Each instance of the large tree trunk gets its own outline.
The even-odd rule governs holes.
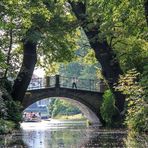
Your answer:
[[[86,34],[90,42],[90,44],[93,49],[95,53],[96,58],[101,65],[102,67],[102,74],[106,80],[107,84],[114,94],[116,99],[116,105],[120,112],[123,111],[124,107],[125,96],[120,92],[116,91],[114,87],[117,82],[118,84],[119,75],[122,74],[122,70],[121,69],[118,61],[116,57],[116,55],[113,50],[108,44],[105,40],[101,42],[97,41],[95,42],[90,40],[92,39],[91,37],[93,33],[94,35],[94,31],[85,31]]]
[[[11,94],[14,99],[15,100],[16,100],[21,102],[24,97],[26,91],[31,79],[34,69],[35,65],[37,61],[36,47],[36,43],[32,43],[34,42],[27,40],[25,41],[24,39],[23,46],[23,60],[22,65],[20,71],[17,76],[16,80],[14,82],[13,89]]]
[[[102,73],[108,84],[108,85],[113,92],[115,96],[116,100],[116,105],[120,112],[123,111],[124,107],[125,96],[120,92],[116,91],[114,88],[114,84],[118,82],[119,76],[121,73],[122,75],[122,71],[121,69],[115,53],[112,48],[107,42],[106,38],[105,38],[101,41],[99,41],[99,21],[98,24],[93,23],[93,21],[87,19],[85,3],[77,2],[77,3],[69,1],[70,5],[71,3],[72,10],[80,22],[81,26],[83,29],[88,39],[91,46],[95,53],[96,58],[101,65],[102,67]],[[92,24],[93,24],[91,28],[87,26],[91,23]]]

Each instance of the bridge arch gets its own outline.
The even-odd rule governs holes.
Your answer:
[[[69,98],[69,101],[76,101],[80,108],[86,112],[84,113],[87,117],[93,124],[104,123],[100,114],[100,108],[102,101],[102,96],[105,89],[105,85],[101,80],[89,79],[77,79],[77,86],[74,90],[71,83],[73,79],[72,77],[66,77],[58,75],[55,76],[42,78],[36,78],[32,79],[29,86],[25,96],[22,101],[22,106],[23,104],[24,109],[36,102],[43,99],[43,98],[58,97],[65,98]]]
[[[66,97],[62,98],[64,97],[52,97],[51,99],[55,99],[53,98],[65,100],[69,102],[78,108],[79,108],[79,109],[90,122],[91,120],[91,123],[96,124],[102,125],[101,124],[100,120],[92,110],[82,103],[73,99],[69,98],[64,98]],[[30,106],[29,104],[28,108]],[[45,97],[44,99],[46,99]],[[49,99],[51,98],[47,98]]]
[[[22,104],[24,109],[31,105],[32,104],[36,102],[45,98],[51,98],[55,97],[60,98],[65,98],[71,102],[77,105],[77,106],[91,122],[91,123],[95,124],[99,124],[103,121],[101,117],[100,112],[99,110],[101,105],[102,99],[102,93],[86,91],[84,90],[80,90],[64,88],[46,88],[44,89],[28,90],[23,100]]]

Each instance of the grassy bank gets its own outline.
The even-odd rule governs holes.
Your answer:
[[[68,120],[86,120],[86,118],[81,114],[77,114],[75,115],[58,115],[55,117],[53,118],[55,119]]]

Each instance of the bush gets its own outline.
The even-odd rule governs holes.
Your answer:
[[[8,114],[7,119],[12,121],[18,126],[20,121],[22,121],[22,115],[20,111],[21,110],[21,106],[20,102],[18,102],[11,100],[12,101],[7,101],[6,103],[7,109],[8,107],[7,114]]]
[[[19,102],[14,101],[10,94],[11,90],[11,83],[7,80],[1,79],[3,80],[0,80],[1,83],[2,81],[0,88],[0,133],[6,133],[10,131],[14,128],[18,128],[19,126],[19,122],[20,122],[22,118],[21,111],[21,106]]]
[[[1,119],[0,120],[0,134],[11,133],[12,131],[15,127],[15,123],[11,122],[13,121],[8,121]]]
[[[115,99],[113,94],[110,90],[106,90],[103,96],[103,102],[100,109],[101,115],[106,124],[106,126],[111,127],[111,126],[115,126],[116,124],[114,118],[114,116],[116,116],[118,112],[118,110],[115,105]]]
[[[127,111],[125,123],[129,129],[134,131],[141,132],[143,131],[144,132],[148,131],[148,102],[146,96],[146,90],[144,86],[146,86],[145,84],[148,84],[146,80],[142,82],[146,82],[142,84],[144,85],[142,87],[139,82],[140,78],[141,75],[134,69],[129,71],[124,75],[120,77],[119,85],[118,86],[118,90],[124,92],[122,93],[126,95],[126,105],[127,103],[126,109]],[[145,77],[141,78],[144,79],[144,78]]]

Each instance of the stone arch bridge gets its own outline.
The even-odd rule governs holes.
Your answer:
[[[65,77],[57,75],[55,76],[43,78],[33,78],[31,81],[25,96],[22,102],[24,110],[26,108],[37,101],[41,100],[45,98],[56,97],[64,99],[68,99],[71,103],[77,106],[92,123],[95,124],[102,123],[103,121],[100,114],[100,108],[102,100],[102,96],[105,89],[105,85],[102,81],[98,80],[90,79],[77,79],[76,84],[77,88],[72,88],[72,82],[73,78],[71,77]]]

